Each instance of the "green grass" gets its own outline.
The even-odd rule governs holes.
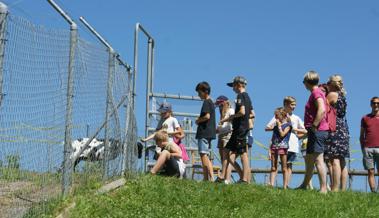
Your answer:
[[[249,185],[226,185],[169,178],[143,176],[136,180],[129,180],[125,186],[108,194],[98,195],[91,193],[77,195],[73,199],[76,203],[76,207],[70,213],[70,217],[170,217],[287,217],[379,217],[379,194],[356,193],[352,192],[321,194],[314,191],[302,191],[273,189],[261,186]]]

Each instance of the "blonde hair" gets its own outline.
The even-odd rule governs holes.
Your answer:
[[[330,76],[328,81],[327,84],[332,86],[342,93],[342,95],[346,96],[346,90],[344,88],[343,84],[343,80],[342,76],[341,76],[337,74]]]
[[[154,138],[155,141],[158,142],[156,141],[163,142],[167,142],[168,140],[168,135],[167,131],[163,130],[159,130],[161,131],[156,132]]]
[[[296,102],[296,99],[294,97],[290,96],[286,96],[283,101],[283,106],[285,106],[294,102]]]
[[[320,80],[318,73],[316,71],[310,70],[312,71],[308,71],[304,76],[304,78],[303,82],[305,82],[311,85],[318,85],[319,82],[319,78]]]
[[[225,102],[227,106],[223,106],[222,108],[221,115],[221,119],[224,119],[226,115],[226,114],[231,107],[231,104],[229,100],[225,100],[227,101],[223,101]]]
[[[287,120],[285,121],[290,122],[290,118],[287,116],[287,112],[285,111],[284,107],[278,107],[280,108],[276,108],[274,113],[276,117],[277,116],[278,116],[280,120]]]

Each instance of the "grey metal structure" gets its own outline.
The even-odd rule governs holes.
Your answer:
[[[128,73],[129,81],[131,81],[131,67],[127,64],[121,60],[120,56],[106,40],[92,27],[84,17],[79,17],[80,21],[85,25],[92,34],[94,34],[99,41],[107,47],[109,54],[109,63],[108,76],[107,91],[106,114],[106,121],[104,126],[105,132],[105,148],[104,152],[105,158],[103,162],[103,180],[107,180],[108,176],[108,161],[107,161],[109,153],[109,130],[108,121],[112,115],[111,107],[114,108],[114,103],[112,97],[112,92],[111,88],[112,86],[113,76],[115,68],[115,58],[123,65],[127,67]],[[130,109],[130,98],[128,98],[128,103],[126,115],[126,127],[125,134],[127,133],[129,121]],[[127,144],[125,140],[124,147],[124,156],[123,160],[125,160],[126,154],[126,148]],[[122,172],[124,173],[125,169],[125,163],[123,163],[123,168]]]
[[[8,12],[8,7],[4,4],[1,1],[0,4],[0,105],[1,107],[2,100],[5,94],[4,92],[3,94],[3,71],[4,55],[5,39],[6,23]]]
[[[136,80],[138,72],[138,51],[139,39],[138,39],[140,30],[148,38],[147,67],[146,95],[146,100],[145,123],[145,138],[154,130],[151,126],[151,119],[152,115],[156,115],[160,113],[154,110],[149,109],[154,106],[151,105],[152,99],[155,98],[173,99],[180,100],[197,101],[201,101],[200,97],[194,96],[188,96],[177,94],[155,93],[153,92],[154,82],[154,63],[155,43],[154,39],[150,33],[139,23],[137,23],[135,28],[134,53],[134,67],[133,90],[133,106],[135,103],[135,98],[134,98],[136,91]],[[177,116],[181,116],[190,117],[194,118],[199,116],[198,114],[188,113],[180,113],[177,112],[172,115]],[[145,172],[147,169],[148,157],[145,157],[144,166]],[[193,134],[196,132],[190,131],[186,131],[187,134]],[[145,143],[145,150],[147,146],[147,143]]]
[[[64,145],[64,157],[62,183],[62,191],[65,196],[69,193],[72,181],[72,176],[73,166],[71,161],[70,156],[72,152],[71,141],[72,141],[71,137],[72,127],[72,110],[73,86],[75,53],[77,45],[78,35],[78,30],[77,25],[59,6],[52,0],[47,0],[53,8],[67,21],[70,26],[70,49],[68,71],[67,95],[66,114],[65,136]]]

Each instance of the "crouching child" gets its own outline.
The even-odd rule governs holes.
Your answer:
[[[157,146],[159,146],[162,150],[158,154],[158,158],[156,163],[150,172],[154,175],[158,174],[162,175],[175,177],[182,178],[185,172],[185,165],[182,158],[182,154],[181,150],[179,146],[173,142],[169,142],[169,138],[166,131],[157,131],[154,137]]]

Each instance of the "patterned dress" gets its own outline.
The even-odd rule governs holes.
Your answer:
[[[349,143],[350,138],[349,134],[349,130],[346,118],[346,114],[347,104],[345,96],[339,91],[337,102],[333,106],[336,110],[336,132],[331,133],[330,136],[328,146],[326,152],[327,159],[340,157],[341,158],[350,158]]]

